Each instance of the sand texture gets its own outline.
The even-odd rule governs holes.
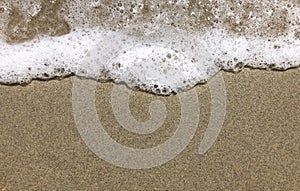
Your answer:
[[[198,155],[198,148],[208,123],[210,112],[210,93],[207,85],[197,86],[196,90],[200,101],[201,114],[199,126],[194,137],[186,149],[174,159],[160,166],[148,169],[136,170],[122,168],[114,166],[96,156],[85,144],[78,133],[72,112],[72,85],[75,77],[68,78],[63,80],[52,80],[47,82],[35,81],[27,86],[0,86],[0,189],[7,190],[298,190],[300,186],[300,87],[300,69],[293,69],[285,72],[246,70],[238,74],[223,72],[227,94],[227,109],[224,125],[216,142],[205,155]],[[149,118],[148,108],[150,101],[158,99],[165,102],[168,114],[165,121],[161,128],[152,134],[139,136],[122,129],[114,117],[110,103],[111,83],[98,83],[96,95],[96,104],[99,117],[103,125],[111,137],[121,144],[136,148],[149,148],[164,142],[175,132],[180,116],[180,107],[177,96],[160,97],[140,92],[135,92],[131,95],[130,102],[131,112],[136,119],[143,121]]]

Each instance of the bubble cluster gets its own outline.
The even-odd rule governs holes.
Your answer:
[[[60,8],[65,1],[47,0],[32,0],[28,1],[12,0],[3,0],[0,4],[0,20],[6,20],[0,25],[1,33],[1,39],[9,43],[18,43],[34,39],[35,37],[43,35],[52,36],[57,36],[69,33],[70,29],[69,24],[65,21]]]
[[[282,35],[286,35],[290,29],[295,30],[299,30],[299,3],[293,0],[285,1],[272,0],[268,1],[244,1],[204,0],[173,0],[167,1],[149,0],[127,1],[102,1],[98,0],[84,1],[76,0],[66,4],[63,9],[66,14],[69,22],[73,26],[100,26],[110,30],[116,30],[138,26],[143,30],[149,27],[153,28],[158,25],[167,25],[179,28],[183,30],[195,31],[199,32],[211,28],[222,28],[231,32],[246,35],[276,37]]]

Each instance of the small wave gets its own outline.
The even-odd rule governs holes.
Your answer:
[[[238,71],[245,67],[282,70],[300,66],[300,42],[297,31],[299,27],[297,20],[299,12],[298,4],[284,4],[281,8],[273,9],[264,8],[263,16],[258,14],[256,10],[262,7],[252,7],[253,11],[235,11],[237,5],[227,8],[223,1],[217,1],[223,7],[213,11],[215,16],[227,10],[225,17],[219,16],[221,23],[203,26],[199,29],[193,29],[183,26],[181,20],[177,17],[178,26],[166,19],[166,14],[161,22],[161,14],[154,24],[145,20],[145,25],[128,23],[131,26],[121,27],[116,30],[109,27],[98,26],[94,27],[83,25],[79,23],[68,21],[73,28],[68,34],[60,36],[39,36],[29,41],[13,44],[6,43],[3,39],[0,43],[0,83],[4,84],[27,83],[34,79],[49,79],[74,74],[78,76],[100,80],[112,80],[118,83],[126,83],[129,87],[164,95],[184,91],[200,83],[205,82],[221,70]],[[280,22],[288,26],[283,26],[284,30],[273,33],[275,29],[270,29],[267,34],[262,34],[258,27],[263,31],[266,23],[271,22],[268,16],[283,9],[287,10],[286,16],[289,22],[285,20]],[[88,6],[104,8],[102,4],[94,2]],[[178,12],[183,21],[192,17],[185,18],[185,13]],[[189,14],[193,17],[197,12],[193,8]],[[79,18],[79,13],[69,12]],[[178,6],[187,4],[180,1]],[[115,23],[111,20],[106,23]],[[144,4],[140,9],[146,8]],[[36,9],[35,15],[40,10]],[[207,13],[208,17],[214,18]],[[262,4],[267,3],[262,0]],[[236,22],[235,27],[232,22]],[[228,29],[228,25],[233,28]],[[265,19],[265,23],[261,20]]]

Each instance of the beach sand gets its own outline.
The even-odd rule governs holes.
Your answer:
[[[298,190],[300,186],[300,97],[300,69],[293,69],[283,72],[256,70],[247,69],[237,74],[222,72],[226,86],[228,104],[224,125],[217,140],[205,155],[198,155],[198,149],[209,120],[210,112],[210,95],[208,85],[203,85],[195,87],[199,97],[201,112],[200,122],[195,136],[185,150],[172,160],[160,166],[148,169],[136,170],[122,168],[114,166],[98,157],[88,148],[78,133],[72,112],[72,85],[75,77],[70,77],[62,80],[40,81],[35,81],[26,86],[0,86],[0,190],[131,190]],[[164,124],[159,130],[149,135],[139,136],[121,129],[113,115],[110,103],[111,83],[99,83],[96,94],[96,104],[100,120],[107,131],[115,140],[124,145],[136,148],[149,148],[164,142],[175,132],[180,116],[178,96],[160,97],[140,92],[135,92],[131,95],[130,104],[131,110],[136,119],[143,121],[149,118],[148,107],[151,100],[159,99],[166,103],[168,115]]]

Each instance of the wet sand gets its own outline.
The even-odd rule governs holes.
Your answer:
[[[209,120],[210,110],[210,94],[207,84],[195,88],[199,97],[201,112],[200,122],[196,134],[186,149],[174,159],[160,166],[144,170],[133,170],[116,167],[97,157],[85,144],[81,138],[76,127],[72,112],[72,87],[74,76],[60,81],[52,80],[47,82],[35,81],[27,86],[0,86],[0,189],[7,190],[297,190],[300,186],[300,91],[300,69],[294,69],[282,72],[251,70],[247,69],[237,74],[222,72],[226,85],[228,103],[226,117],[222,130],[215,143],[204,156],[197,153],[201,141]],[[149,135],[139,136],[121,129],[114,117],[110,103],[111,83],[99,84],[96,94],[96,104],[99,117],[104,127],[113,138],[120,143],[136,148],[148,148],[166,141],[176,129],[180,116],[178,96],[162,97],[155,96],[146,93],[136,92],[131,95],[130,104],[132,113],[138,120],[143,121],[149,118],[148,107],[151,100],[159,99],[166,103],[168,115],[164,124],[159,130]]]

